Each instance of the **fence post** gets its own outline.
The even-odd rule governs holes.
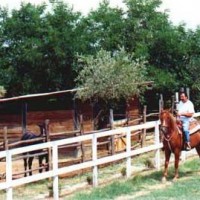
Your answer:
[[[159,121],[160,120],[156,121],[155,130],[155,144],[157,147],[160,143],[159,130]],[[160,149],[159,147],[156,151],[155,156],[155,166],[158,171],[160,168],[160,164],[161,166],[160,161]]]
[[[12,156],[9,150],[5,150],[7,151],[6,154],[6,186],[7,184],[6,193],[6,199],[8,200],[12,200],[13,198],[13,189],[11,185],[12,183]]]
[[[5,126],[3,130],[4,130],[4,148],[6,151],[6,182],[7,186],[6,193],[6,199],[8,200],[12,200],[13,194],[12,186],[11,188],[10,186],[12,182],[12,157],[9,151],[8,146],[8,141],[7,130],[7,126]]]
[[[54,200],[58,200],[59,198],[59,191],[58,176],[58,147],[54,142],[53,147],[53,160],[52,158],[53,162],[53,175],[54,173],[53,180],[53,194]]]
[[[160,93],[159,106],[159,114],[164,107],[163,95],[161,94]]]
[[[131,176],[131,132],[129,128],[127,128],[126,139],[126,150],[127,154],[126,167],[126,176],[127,178]]]
[[[111,155],[114,155],[115,153],[115,136],[113,135],[109,138],[111,138],[110,143],[111,141],[110,149],[111,147]],[[114,123],[113,109],[110,109],[110,115],[109,120],[110,118],[110,124],[112,130],[114,128],[114,124],[113,121]]]
[[[24,102],[22,104],[22,133],[24,134],[26,132],[27,120],[27,104],[28,103]]]
[[[171,107],[172,113],[174,113],[175,105],[175,96],[172,96],[172,106]]]
[[[175,94],[175,109],[178,110],[179,97],[179,93],[177,91]]]
[[[50,120],[46,119],[45,121],[45,125],[46,137],[46,142],[50,142],[50,137],[49,128],[49,124]],[[48,155],[48,167],[50,171],[52,168],[52,153],[51,148],[49,148],[47,149]],[[51,180],[49,177],[49,182]]]
[[[143,131],[142,136],[141,140],[142,138],[141,143],[141,147],[145,146],[146,144],[146,130],[144,127]],[[145,125],[146,121],[146,115],[147,111],[147,107],[145,104],[143,112],[143,122]]]
[[[86,161],[85,160],[85,156],[86,158],[85,153],[84,141],[82,141],[81,143],[81,147],[82,157],[81,155],[82,159],[82,162]],[[83,120],[83,116],[81,113],[80,118],[80,135],[83,135],[84,133]]]
[[[188,96],[188,99],[190,99],[190,89],[188,88],[186,88],[186,92]]]
[[[93,180],[92,178],[93,182],[93,187],[96,187],[98,184],[98,166],[96,165],[97,157],[97,138],[96,133],[93,134],[92,145],[92,159],[94,163],[93,170]]]
[[[4,150],[8,150],[8,143],[7,130],[7,126],[5,126],[3,130],[5,131],[3,131],[4,135]]]

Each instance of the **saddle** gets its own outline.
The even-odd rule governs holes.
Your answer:
[[[196,119],[192,119],[194,120],[190,121],[189,129],[190,135],[194,133],[200,129],[200,125],[198,121]],[[183,130],[182,122],[179,120],[176,121],[178,127],[182,132]]]
[[[190,121],[189,128],[189,134],[191,135],[198,131],[200,129],[200,125],[196,119],[192,119],[194,120]],[[179,120],[177,120],[177,125],[179,130],[179,134],[182,134],[183,133],[183,129],[182,122]],[[183,145],[182,150],[184,150],[188,151],[190,149],[186,149],[189,147],[186,145],[189,145],[185,143],[185,139],[183,136]]]

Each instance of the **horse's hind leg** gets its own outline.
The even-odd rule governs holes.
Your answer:
[[[43,156],[39,156],[38,158],[39,162],[39,173],[42,173],[43,169],[42,167],[43,167],[42,163],[43,159]]]
[[[45,162],[46,166],[44,167],[46,167],[46,171],[49,171],[49,154],[48,154],[46,155],[45,156]]]

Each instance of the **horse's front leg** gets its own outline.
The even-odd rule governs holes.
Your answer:
[[[38,158],[39,162],[39,173],[42,173],[43,169],[42,166],[43,168],[42,160],[43,162],[43,156],[39,156]]]
[[[175,172],[174,176],[173,181],[176,181],[179,176],[179,171],[178,171],[180,156],[180,151],[175,151],[175,160],[174,164]]]
[[[165,150],[165,160],[164,171],[162,179],[162,182],[166,182],[167,178],[166,180],[168,173],[168,167],[171,154],[171,151]]]
[[[29,157],[28,162],[29,171],[29,175],[32,176],[32,164],[34,157]]]
[[[27,169],[27,158],[22,159],[24,160],[24,177],[28,176],[27,175],[27,171],[26,173]]]

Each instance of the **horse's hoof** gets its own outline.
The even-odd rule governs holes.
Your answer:
[[[178,177],[174,177],[172,181],[175,182],[178,180]]]
[[[162,183],[166,183],[167,181],[166,177],[162,177],[162,181],[161,179]]]

